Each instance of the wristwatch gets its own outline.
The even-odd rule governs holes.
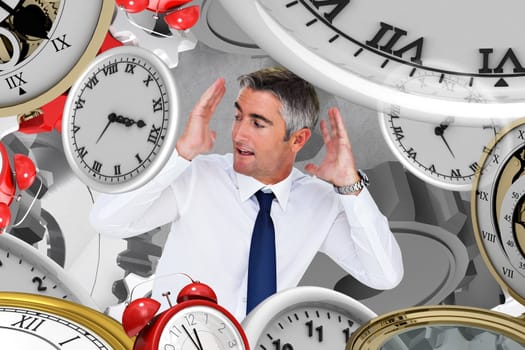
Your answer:
[[[333,185],[335,191],[339,194],[345,195],[360,191],[361,190],[365,187],[367,187],[370,183],[370,182],[367,176],[362,170],[358,169],[358,172],[361,178],[360,180],[350,185],[344,186],[339,186]]]

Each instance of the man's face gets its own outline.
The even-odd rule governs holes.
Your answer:
[[[235,117],[232,128],[232,136],[234,160],[234,169],[239,173],[253,177],[266,184],[279,182],[288,176],[293,166],[295,155],[298,150],[294,143],[294,136],[285,142],[285,122],[280,113],[281,102],[271,92],[259,91],[244,87],[241,91],[235,104]]]

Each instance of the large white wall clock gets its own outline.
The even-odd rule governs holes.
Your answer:
[[[440,119],[444,115],[452,115],[469,120],[519,117],[525,108],[523,89],[525,85],[525,48],[520,37],[524,3],[516,0],[503,6],[493,6],[491,2],[470,0],[460,2],[449,0],[429,3],[415,0],[392,1],[378,0],[220,0],[223,6],[242,29],[264,50],[277,61],[326,91],[371,108],[386,111],[393,104],[401,106],[406,117]],[[483,96],[484,103],[464,102],[462,94],[455,94],[453,84],[438,94],[427,94],[422,87],[415,85],[410,88],[400,88],[404,81],[421,72],[434,73],[435,79],[425,81],[437,87],[454,80],[459,84],[471,87]],[[476,16],[471,16],[472,9],[476,9]]]

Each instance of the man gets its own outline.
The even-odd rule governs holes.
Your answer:
[[[355,164],[350,142],[339,111],[335,107],[328,111],[329,122],[322,120],[320,126],[326,150],[325,158],[320,165],[308,164],[305,169],[314,176],[308,176],[294,168],[295,157],[309,139],[319,114],[319,104],[315,90],[310,84],[283,68],[268,68],[240,77],[241,88],[236,101],[232,131],[233,154],[223,155],[202,155],[213,148],[216,134],[208,127],[214,112],[225,93],[225,79],[219,78],[204,93],[192,111],[183,134],[179,139],[173,156],[157,177],[139,189],[124,194],[99,196],[91,214],[91,223],[100,232],[123,238],[139,234],[171,222],[172,226],[156,271],[157,280],[153,289],[153,297],[166,305],[162,294],[169,290],[175,294],[187,281],[182,278],[169,280],[160,278],[181,271],[211,286],[217,294],[219,303],[241,320],[246,314],[249,257],[252,231],[259,207],[255,194],[258,190],[271,191],[275,195],[271,207],[275,238],[277,291],[296,286],[317,252],[323,251],[361,282],[377,289],[394,288],[402,280],[403,270],[400,249],[389,228],[387,219],[381,214],[366,188],[346,194],[338,194],[333,188],[351,185],[362,179]]]

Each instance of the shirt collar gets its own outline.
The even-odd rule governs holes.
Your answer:
[[[280,182],[272,185],[266,185],[251,177],[235,172],[239,191],[240,199],[243,202],[247,200],[255,194],[258,190],[269,191],[273,192],[277,200],[283,211],[286,210],[288,200],[293,180],[295,173],[295,169],[293,169],[289,176]]]

